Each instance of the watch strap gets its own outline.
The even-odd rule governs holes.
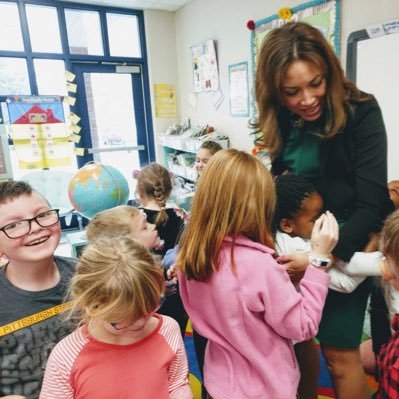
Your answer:
[[[331,264],[331,260],[328,258],[320,258],[310,255],[309,256],[309,263],[313,266],[317,267],[321,267],[325,268],[330,266]]]

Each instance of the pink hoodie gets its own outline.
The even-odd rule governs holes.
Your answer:
[[[233,254],[237,273],[233,272],[230,257],[232,240],[228,237],[224,240],[219,257],[219,270],[213,274],[209,282],[199,282],[187,279],[179,272],[180,292],[183,302],[196,330],[209,340],[205,355],[204,376],[205,385],[210,395],[215,399],[295,399],[300,375],[293,347],[292,340],[304,341],[316,335],[328,289],[329,278],[326,273],[309,265],[300,284],[300,292],[296,291],[284,268],[273,259],[274,250],[241,236],[237,238]]]

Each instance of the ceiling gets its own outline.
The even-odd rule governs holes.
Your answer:
[[[133,9],[154,9],[170,11],[175,11],[186,4],[192,0],[63,0],[61,1],[87,4],[104,6],[113,7],[119,7]]]

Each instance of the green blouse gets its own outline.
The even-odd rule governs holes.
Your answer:
[[[302,129],[293,127],[285,143],[283,153],[283,159],[288,168],[295,175],[301,176],[308,179],[314,180],[320,178],[320,157],[321,137],[309,131]]]

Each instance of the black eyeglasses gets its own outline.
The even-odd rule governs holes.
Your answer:
[[[49,227],[58,223],[59,219],[59,209],[53,209],[41,213],[34,217],[29,219],[20,220],[6,225],[0,229],[0,231],[4,232],[7,237],[11,239],[15,239],[23,236],[27,234],[31,231],[31,224],[34,220],[40,227]]]

